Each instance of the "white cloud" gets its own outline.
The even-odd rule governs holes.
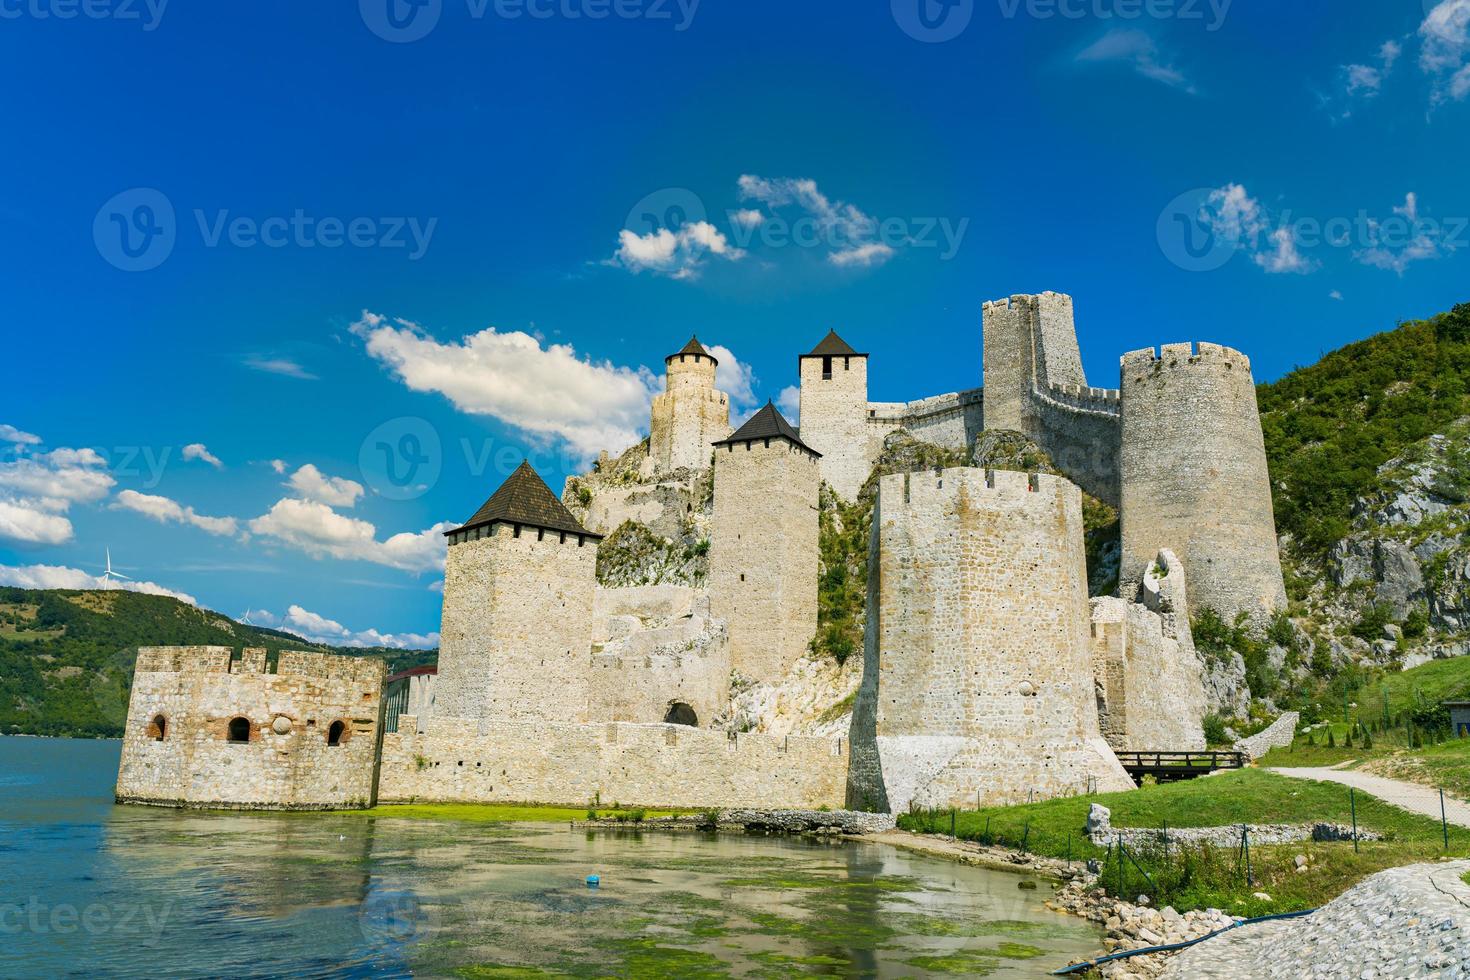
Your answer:
[[[295,634],[310,642],[345,647],[379,647],[395,649],[431,649],[440,645],[440,634],[433,632],[426,634],[404,633],[383,633],[375,629],[355,631],[336,621],[307,610],[293,603],[284,617],[278,617],[267,611],[261,610],[253,612],[252,617],[260,625],[284,630]]]
[[[123,590],[155,595],[169,596],[191,605],[198,605],[197,600],[191,595],[166,588],[150,581],[106,580],[77,569],[61,566],[38,565],[18,566],[0,565],[0,585],[32,589]]]
[[[293,473],[286,485],[304,498],[335,507],[353,507],[365,491],[361,484],[344,478],[326,476],[313,464],[305,464]]]
[[[284,460],[275,459],[268,462],[272,469],[277,474],[284,475],[287,469],[287,465]]]
[[[442,594],[444,590],[444,580],[440,579],[430,583],[426,588],[430,591],[440,593]]]
[[[744,250],[732,247],[724,234],[707,221],[684,223],[677,229],[660,228],[643,236],[625,228],[619,234],[619,248],[607,264],[620,266],[636,274],[645,270],[677,279],[692,279],[698,276],[707,254],[737,262],[745,256]]]
[[[792,385],[782,389],[775,400],[777,407],[788,420],[794,425],[799,425],[800,395],[800,390],[798,386]]]
[[[737,185],[743,198],[758,201],[773,210],[794,206],[803,211],[815,225],[822,242],[833,250],[827,256],[829,262],[840,267],[870,267],[883,264],[896,253],[892,247],[875,240],[880,229],[878,221],[854,205],[840,200],[834,201],[821,191],[816,181],[809,178],[768,178],[746,173],[738,179]]]
[[[1290,227],[1281,227],[1267,236],[1271,246],[1267,250],[1254,256],[1255,263],[1269,273],[1278,274],[1307,274],[1318,268],[1318,263],[1303,256],[1298,249],[1293,232]]]
[[[1111,29],[1076,56],[1077,63],[1126,63],[1139,75],[1194,95],[1196,90],[1183,73],[1163,58],[1155,40],[1141,29]]]
[[[368,353],[387,367],[411,390],[443,394],[463,413],[491,416],[545,441],[561,439],[583,459],[593,458],[602,448],[617,453],[638,441],[647,422],[651,399],[661,386],[647,367],[629,368],[582,358],[571,345],[555,344],[545,347],[525,332],[499,332],[493,327],[465,337],[456,343],[441,343],[405,320],[394,321],[366,311],[351,330],[365,341]]]
[[[828,261],[837,266],[842,267],[856,266],[869,267],[882,264],[894,255],[894,249],[883,243],[869,243],[836,252],[828,256]]]
[[[1445,227],[1437,222],[1421,220],[1419,202],[1416,194],[1411,192],[1406,195],[1404,205],[1392,207],[1394,218],[1384,222],[1369,220],[1369,245],[1354,252],[1354,259],[1364,265],[1390,271],[1402,277],[1412,263],[1439,258],[1456,250],[1455,242],[1445,240]]]
[[[1336,301],[1342,301],[1344,297],[1340,290],[1332,290],[1329,294],[1329,298],[1330,298]]]
[[[115,509],[124,509],[145,515],[161,523],[178,523],[190,525],[214,535],[233,536],[238,530],[238,521],[229,517],[209,517],[198,514],[190,507],[184,506],[167,497],[142,494],[132,490],[122,490],[111,507]]]
[[[1379,57],[1385,72],[1391,72],[1398,59],[1402,54],[1402,45],[1397,41],[1390,39],[1381,46],[1379,53]]]
[[[59,448],[50,452],[27,456],[0,464],[0,538],[28,546],[62,544],[73,539],[73,526],[64,515],[73,503],[92,503],[105,497],[116,482],[105,468],[105,460],[92,449]]]
[[[0,424],[0,442],[22,445],[35,445],[41,442],[40,437],[18,429],[8,424]]]
[[[308,371],[301,365],[292,359],[281,357],[249,356],[245,359],[244,364],[251,369],[285,376],[303,380],[317,380],[318,376]]]
[[[740,362],[730,349],[721,345],[710,345],[708,349],[718,362],[716,373],[716,387],[728,394],[733,405],[738,406],[749,406],[756,402],[755,386],[757,381],[750,365]]]
[[[1230,184],[1216,190],[1209,196],[1204,216],[1217,234],[1229,239],[1253,244],[1265,231],[1266,223],[1263,211],[1258,201],[1252,197],[1242,185]]]
[[[1431,102],[1436,105],[1448,100],[1463,101],[1470,92],[1470,0],[1442,0],[1429,13],[1417,32],[1422,42],[1419,62],[1421,70],[1433,79],[1434,87]]]
[[[182,452],[182,458],[186,461],[196,460],[204,462],[218,469],[222,469],[224,465],[220,459],[209,451],[203,443],[194,443],[184,446]]]
[[[369,522],[339,514],[326,505],[317,501],[286,498],[280,500],[265,514],[249,522],[249,529],[254,533],[295,548],[313,556],[367,561],[408,571],[431,571],[444,569],[446,548],[442,533],[457,525],[442,522],[420,532],[402,532],[380,541],[375,526]]]
[[[765,221],[765,216],[759,209],[743,209],[732,212],[731,219],[735,224],[747,228],[757,227]]]

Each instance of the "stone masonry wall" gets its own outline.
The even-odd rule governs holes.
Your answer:
[[[375,803],[384,671],[382,661],[284,650],[274,673],[267,672],[265,650],[249,649],[236,661],[227,647],[157,647],[140,649],[130,699],[116,790],[117,801],[171,806],[256,809],[320,809],[369,807]],[[230,721],[238,717],[249,721],[249,741],[229,741]],[[328,744],[334,722],[343,726],[337,745]]]
[[[847,500],[853,500],[870,473],[872,461],[868,420],[868,359],[863,356],[831,358],[831,378],[823,378],[823,357],[804,357],[799,359],[800,383],[800,430],[802,441],[822,455],[820,462],[820,477]]]
[[[691,354],[679,354],[668,360],[666,368],[666,390],[653,398],[650,427],[650,457],[657,473],[665,473],[682,468],[706,469],[710,466],[711,444],[730,435],[729,403],[727,394],[714,388],[716,365],[712,358]]]
[[[426,734],[413,734],[414,724],[400,724],[400,733],[385,736],[381,786],[382,801],[513,802],[583,805],[597,798],[603,804],[686,807],[820,808],[841,806],[848,765],[844,739],[788,738],[718,732],[673,725],[573,725],[544,722],[508,722],[437,718],[425,720]]]
[[[594,722],[663,723],[670,707],[676,703],[686,704],[695,712],[697,725],[706,725],[728,708],[730,692],[730,657],[727,626],[721,621],[692,615],[649,629],[640,629],[611,640],[600,649],[594,645],[590,663],[588,720]]]
[[[1128,789],[1133,785],[1100,734],[1094,700],[1080,491],[1062,478],[973,469],[949,469],[933,474],[898,474],[882,479],[874,516],[864,676],[854,713],[848,803],[855,808],[901,811],[912,803],[935,807],[993,805],[1025,801],[1032,792],[1043,797]]]
[[[967,449],[983,430],[983,393],[979,388],[962,392],[943,394],[907,403],[870,403],[868,407],[868,425],[866,459],[870,471],[882,450],[883,440],[893,432],[903,428],[919,440],[954,449]]]
[[[731,669],[754,681],[777,680],[806,653],[817,626],[819,460],[786,440],[777,438],[760,442],[720,446],[715,457],[715,513],[710,555],[710,595],[712,616],[726,620],[730,634]]]
[[[1157,356],[1152,349],[1128,353],[1121,361],[1122,405],[1121,508],[1122,536],[1121,595],[1131,597],[1141,585],[1147,568],[1161,549],[1169,548],[1183,560],[1187,572],[1191,612],[1211,607],[1229,620],[1242,611],[1259,618],[1286,605],[1262,431],[1249,359],[1234,350],[1201,342],[1197,351],[1189,344],[1165,345]]]
[[[518,537],[511,525],[499,524],[474,532],[483,536],[449,547],[445,573],[437,711],[453,717],[586,721],[588,704],[587,661],[591,644],[597,541],[523,526]]]

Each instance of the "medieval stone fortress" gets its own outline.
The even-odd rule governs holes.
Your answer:
[[[770,403],[732,432],[728,396],[716,388],[716,360],[695,338],[666,359],[666,390],[652,401],[649,440],[569,481],[561,499],[524,463],[462,526],[449,533],[438,672],[385,690],[381,664],[350,658],[209,648],[145,648],[138,657],[117,791],[118,800],[161,805],[315,809],[414,801],[581,803],[594,800],[681,807],[842,808],[964,807],[1131,788],[1115,751],[1202,748],[1203,668],[1190,636],[1190,610],[1262,617],[1285,605],[1262,435],[1248,358],[1216,344],[1176,344],[1123,355],[1117,389],[1087,385],[1069,296],[1052,293],[987,302],[983,308],[983,388],[894,404],[868,401],[868,359],[832,331],[799,360],[799,428]],[[816,651],[825,507],[872,497],[863,651],[840,664]],[[1061,475],[967,466],[885,467],[885,451],[900,437],[969,461],[978,439],[1017,432],[1044,451]],[[1119,511],[1121,539],[1117,595],[1089,598],[1083,492]],[[646,554],[626,541],[655,542]]]

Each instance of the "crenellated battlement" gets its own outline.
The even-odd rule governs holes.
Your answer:
[[[1074,484],[1062,477],[1048,474],[993,470],[970,467],[958,467],[934,471],[892,474],[880,479],[881,506],[886,515],[908,510],[937,509],[952,503],[963,494],[970,507],[1010,507],[1052,499],[1068,493],[1078,494]]]
[[[1071,384],[1049,384],[1044,391],[1038,390],[1038,396],[1048,398],[1062,407],[1079,411],[1100,413],[1111,416],[1118,416],[1121,411],[1121,391],[1117,389],[1107,389]]]
[[[1160,349],[1150,348],[1128,352],[1120,360],[1121,372],[1123,376],[1137,382],[1148,373],[1200,365],[1222,367],[1226,370],[1240,371],[1247,375],[1252,371],[1249,358],[1237,350],[1209,342],[1165,344]]]
[[[309,651],[282,650],[276,663],[270,663],[265,648],[243,648],[237,657],[234,648],[219,646],[173,646],[169,647],[143,647],[139,649],[136,665],[136,672],[146,673],[264,675],[297,676],[371,684],[381,681],[386,668],[380,660]]]

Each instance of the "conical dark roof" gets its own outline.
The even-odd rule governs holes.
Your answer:
[[[816,457],[822,456],[801,441],[798,430],[787,421],[772,402],[768,401],[767,405],[762,408],[734,433],[726,439],[713,444],[717,446],[729,444],[740,444],[773,438],[785,439]]]
[[[836,333],[834,328],[810,353],[801,356],[806,357],[843,356],[841,357],[867,357],[867,354],[857,352],[840,337]]]
[[[698,341],[697,336],[691,336],[691,338],[682,349],[666,357],[666,362],[682,355],[694,355],[708,358],[717,365],[719,361]]]
[[[586,530],[555,495],[527,461],[523,462],[463,526],[447,533],[453,533],[497,523],[515,524],[581,535],[592,538],[602,537]]]

